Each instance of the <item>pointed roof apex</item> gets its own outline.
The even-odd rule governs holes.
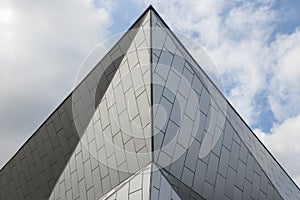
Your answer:
[[[149,10],[153,11],[153,12],[159,19],[163,24],[165,27],[165,28],[170,29],[168,25],[167,24],[159,14],[154,7],[150,4],[148,8],[147,7],[146,11]]]
[[[149,4],[148,8],[146,9],[149,10],[155,10],[153,6],[151,5],[153,4]]]
[[[152,11],[155,16],[162,22],[165,27],[165,28],[170,29],[166,22],[163,19],[152,5],[151,3],[142,13],[135,21],[130,27],[129,30],[134,28],[139,21],[144,17],[148,14],[147,13]]]

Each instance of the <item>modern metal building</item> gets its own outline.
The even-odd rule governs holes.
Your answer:
[[[143,200],[192,199],[300,199],[300,190],[225,98],[154,9],[150,6],[74,90],[37,130],[0,171],[0,199],[49,199],[53,200],[72,199],[118,199]]]

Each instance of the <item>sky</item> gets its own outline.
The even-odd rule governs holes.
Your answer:
[[[151,3],[169,26],[173,30],[191,38],[205,50],[215,64],[224,85],[224,94],[237,111],[291,176],[296,183],[300,184],[300,126],[300,0],[203,0],[199,1],[189,0],[182,1],[160,0],[147,1],[139,0],[121,0],[111,1],[97,0],[93,1],[85,0],[62,0],[42,1],[28,0],[24,1],[10,0],[0,0],[0,153],[0,167],[4,165],[15,153],[18,148],[22,145],[64,99],[72,91],[77,73],[83,60],[96,45],[116,34],[126,31],[147,7]]]

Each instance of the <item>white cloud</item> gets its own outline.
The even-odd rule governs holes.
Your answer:
[[[0,102],[0,132],[1,140],[0,151],[5,153],[1,154],[1,161],[8,159],[12,156],[19,147],[21,143],[25,141],[65,97],[71,90],[73,86],[76,73],[83,59],[94,46],[104,40],[108,35],[108,28],[112,23],[109,12],[110,7],[102,7],[101,4],[97,10],[91,1],[86,0],[64,1],[59,0],[49,1],[38,1],[30,0],[26,1],[2,0],[0,10],[0,91],[1,95]]]
[[[297,29],[295,32],[289,35],[278,35],[276,41],[272,45],[274,63],[272,67],[272,71],[274,75],[271,81],[269,101],[273,112],[276,118],[281,121],[294,116],[300,113],[300,108],[299,104],[300,100],[300,87],[298,87],[300,78],[300,29]]]
[[[292,118],[287,119],[281,124],[275,124],[271,130],[271,134],[266,134],[260,130],[255,130],[256,135],[258,136],[265,145],[273,154],[278,161],[287,171],[293,178],[296,183],[300,186],[300,161],[299,163],[300,155],[300,147],[299,143],[300,139],[300,114]]]

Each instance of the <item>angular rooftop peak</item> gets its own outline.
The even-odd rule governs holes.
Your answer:
[[[49,117],[0,172],[0,199],[105,199],[110,198],[127,199],[221,199],[226,198],[265,199],[300,199],[300,193],[298,188],[268,151],[256,137],[166,24],[151,5],[150,5],[138,19],[69,96]]]

